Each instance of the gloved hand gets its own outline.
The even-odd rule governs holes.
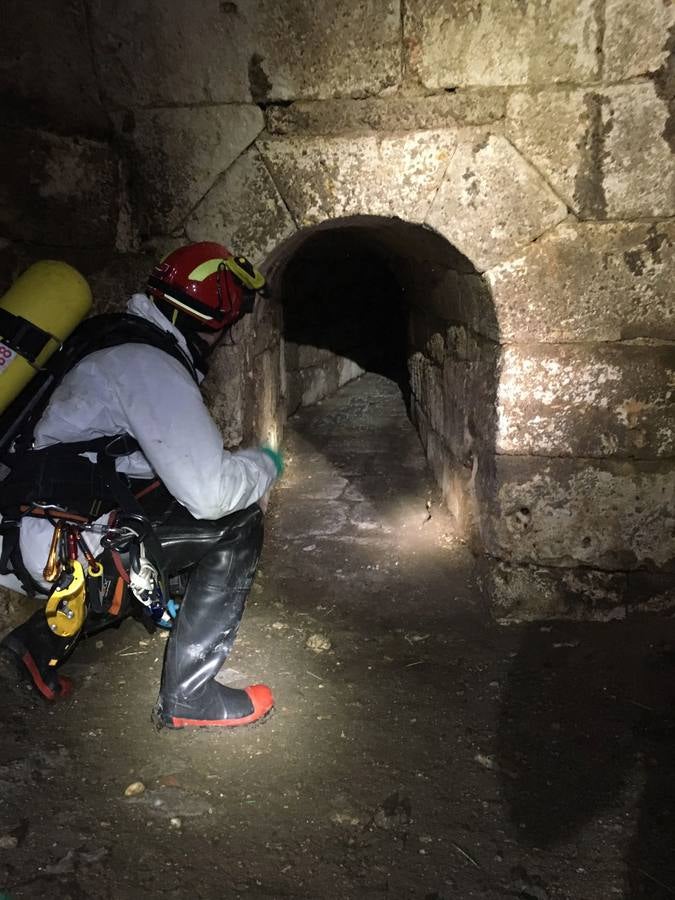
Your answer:
[[[280,452],[268,446],[262,446],[260,449],[273,461],[277,471],[277,478],[282,476],[284,469],[284,464],[282,456]]]

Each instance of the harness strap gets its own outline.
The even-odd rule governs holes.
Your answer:
[[[57,338],[37,326],[31,322],[0,307],[0,333],[2,337],[2,342],[19,354],[33,365],[51,341],[59,343]]]

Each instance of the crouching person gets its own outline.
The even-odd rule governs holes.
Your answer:
[[[14,661],[48,701],[67,694],[72,686],[59,672],[59,664],[71,653],[79,637],[139,610],[149,622],[173,623],[166,652],[159,695],[152,717],[157,725],[171,728],[245,725],[261,720],[274,706],[270,689],[260,683],[238,690],[214,681],[234,642],[260,555],[266,497],[281,469],[280,457],[269,447],[227,452],[199,393],[209,353],[232,324],[252,308],[255,293],[265,282],[245,259],[214,243],[198,243],[175,250],[153,269],[145,293],[132,296],[126,314],[97,316],[83,322],[65,344],[54,367],[56,385],[13,447],[10,475],[0,485],[2,546],[0,582],[46,597],[46,605],[1,642],[2,653]],[[169,599],[169,582],[178,578],[185,584],[178,614]]]

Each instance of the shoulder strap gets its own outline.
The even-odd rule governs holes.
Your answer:
[[[45,410],[53,392],[68,372],[87,356],[97,351],[129,343],[144,344],[155,347],[170,355],[184,366],[194,381],[198,382],[197,374],[191,359],[182,349],[176,337],[138,316],[122,313],[113,313],[94,316],[83,321],[50,359],[44,371],[39,373],[21,393],[0,418],[0,451],[5,452],[14,440],[19,451],[27,449],[32,443],[34,430]]]

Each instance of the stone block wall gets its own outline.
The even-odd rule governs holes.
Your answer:
[[[164,0],[63,3],[62,15],[41,18],[14,2],[0,87],[7,108],[3,152],[15,167],[17,178],[0,177],[0,277],[49,245],[88,268],[105,306],[127,290],[158,252],[187,240],[221,239],[275,272],[275,262],[293,252],[293,234],[349,217],[372,217],[408,288],[414,414],[432,464],[451,506],[484,551],[484,586],[496,615],[504,620],[545,615],[613,616],[674,603],[675,468],[673,447],[675,147],[674,66],[675,6],[667,0],[481,0],[205,1],[197,17],[188,5]],[[281,315],[271,300],[215,366],[209,393],[229,442],[279,430],[287,406],[338,384],[337,361],[312,345],[281,346]],[[442,236],[447,248],[422,281],[416,276],[427,250],[400,242],[402,223]],[[26,50],[11,29],[38,35]]]

